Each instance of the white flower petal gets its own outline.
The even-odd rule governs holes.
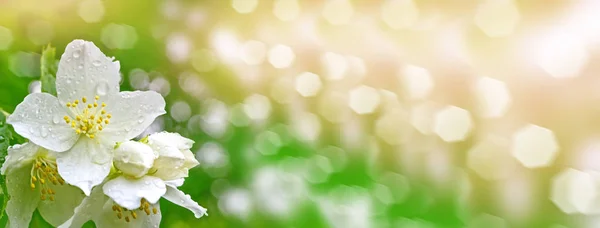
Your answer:
[[[54,195],[55,199],[54,201],[46,200],[40,202],[38,206],[38,210],[43,219],[55,227],[63,223],[69,219],[73,214],[75,209],[82,201],[85,196],[81,190],[77,187],[65,184],[66,185],[52,185],[52,189],[56,192]]]
[[[190,150],[186,150],[182,152],[185,158],[184,166],[186,169],[190,169],[198,165],[199,163],[192,152]]]
[[[152,168],[155,157],[156,159],[156,155],[151,147],[144,143],[139,142],[135,141],[127,141],[120,144],[118,148],[114,150],[114,155],[113,162],[114,166],[125,174],[138,178],[139,177],[146,175],[149,169]]]
[[[159,178],[151,176],[145,176],[141,178],[127,178],[123,176],[116,177],[118,178],[110,180],[104,184],[102,188],[104,193],[122,207],[132,210],[140,207],[142,198],[146,199],[149,203],[154,204],[166,193],[166,184]]]
[[[184,183],[184,178],[180,178],[178,179],[177,179],[165,181],[165,183],[167,186],[178,187],[182,186]]]
[[[5,161],[0,169],[0,173],[5,176],[8,171],[9,174],[12,170],[20,168],[24,165],[31,165],[40,147],[32,143],[25,143],[18,145],[14,145],[8,148],[8,154]]]
[[[95,219],[94,220],[96,227],[101,228],[136,228],[159,227],[162,216],[160,212],[160,207],[158,203],[150,206],[157,209],[157,214],[153,214],[147,215],[142,211],[136,211],[137,219],[133,219],[130,213],[125,212],[122,219],[118,219],[115,213],[112,209],[113,201],[109,200],[104,206],[104,208],[97,214],[100,214],[99,218]],[[129,216],[129,223],[125,220],[124,216]]]
[[[88,221],[94,219],[100,213],[98,213],[103,207],[103,205],[110,199],[104,195],[101,188],[98,187],[93,189],[91,193],[88,197],[84,198],[80,205],[75,208],[73,216],[68,220],[64,223],[59,226],[59,228],[78,228]]]
[[[153,168],[157,170],[153,175],[160,177],[164,180],[170,180],[188,177],[188,170],[198,164],[198,162],[192,152],[189,149],[193,146],[194,141],[186,138],[176,133],[161,132],[153,134],[148,137],[148,143],[160,156],[155,160]]]
[[[6,177],[8,193],[11,197],[7,204],[6,211],[10,223],[10,227],[20,228],[23,227],[29,227],[33,212],[35,211],[40,200],[40,196],[39,189],[31,190],[29,181],[31,177],[30,174],[31,166],[23,166],[8,173]]]
[[[149,142],[156,145],[163,146],[174,146],[181,150],[190,150],[194,143],[194,141],[192,140],[184,137],[177,133],[165,132],[160,132],[149,135],[148,138]]]
[[[65,181],[70,184],[79,187],[87,195],[89,195],[92,188],[97,185],[100,184],[109,173],[111,168],[112,154],[109,150],[113,148],[107,148],[106,146],[86,137],[82,137],[70,150],[62,153],[58,153],[57,160],[58,172]]]
[[[117,142],[122,142],[134,138],[140,134],[159,116],[165,114],[165,101],[161,95],[153,91],[136,91],[134,92],[122,92],[109,101],[107,101],[106,112],[111,114],[110,124],[106,125],[103,131],[99,133],[103,140],[110,144]]]
[[[101,97],[115,95],[119,92],[119,83],[120,79],[119,70],[113,59],[106,56],[91,42],[80,40],[75,40],[68,44],[60,60],[58,70],[56,76],[56,86],[58,98],[62,105],[75,100],[79,100],[84,97],[91,99],[97,95]]]
[[[196,218],[199,218],[205,215],[209,215],[207,213],[207,209],[201,206],[197,203],[191,199],[191,197],[178,189],[170,186],[169,187],[168,185],[166,194],[164,194],[163,198],[167,199],[173,203],[188,209],[193,212]]]
[[[34,143],[50,150],[61,152],[67,150],[72,147],[79,137],[71,127],[63,121],[63,117],[68,113],[60,105],[57,99],[49,94],[43,93],[33,93],[25,97],[24,101],[17,106],[13,114],[8,117],[7,122],[13,125],[16,132],[20,135],[28,139]]]

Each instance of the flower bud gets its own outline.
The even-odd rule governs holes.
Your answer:
[[[133,141],[122,142],[115,150],[114,155],[114,166],[125,174],[138,178],[144,176],[152,166],[156,156],[151,147],[143,143]]]

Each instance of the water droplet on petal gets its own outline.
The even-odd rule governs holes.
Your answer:
[[[44,138],[48,136],[48,128],[44,126],[41,126],[41,136]]]
[[[139,119],[138,118],[138,123],[143,123],[144,122],[144,118],[143,117]]]
[[[30,127],[29,130],[29,132],[33,134],[35,132],[35,128],[34,127]]]
[[[73,57],[75,58],[79,58],[81,54],[81,51],[79,50],[75,50],[73,53]]]
[[[107,83],[105,82],[100,82],[96,87],[96,92],[98,95],[103,96],[107,94],[109,90],[109,87]]]
[[[83,65],[78,65],[78,69],[83,69]]]
[[[58,124],[60,122],[61,118],[59,115],[55,115],[53,118],[53,122],[54,124]]]
[[[94,60],[92,63],[93,65],[97,67],[100,66],[101,66],[101,62],[98,60]]]

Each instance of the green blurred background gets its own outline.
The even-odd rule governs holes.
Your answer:
[[[593,64],[600,49],[600,4],[593,0],[455,0],[322,0],[127,0],[0,0],[0,108],[10,112],[27,94],[40,91],[40,52],[48,43],[57,48],[59,56],[72,39],[92,40],[104,53],[120,61],[122,77],[121,90],[154,90],[166,97],[168,113],[155,121],[145,134],[163,130],[177,132],[196,141],[193,150],[201,164],[192,170],[181,189],[207,209],[210,216],[196,220],[188,210],[161,200],[163,216],[161,227],[550,227],[599,227],[600,185],[599,101],[599,69]],[[31,227],[48,226],[37,214]]]

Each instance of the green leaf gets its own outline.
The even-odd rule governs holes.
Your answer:
[[[3,164],[7,155],[7,150],[9,146],[10,141],[12,138],[12,133],[6,122],[6,115],[7,113],[0,109],[0,165]],[[4,217],[4,213],[9,197],[7,194],[7,189],[6,185],[5,176],[0,175],[0,185],[2,193],[3,198],[2,205],[0,208],[0,218]]]
[[[58,61],[55,58],[55,48],[49,45],[42,51],[41,64],[41,77],[40,79],[42,87],[42,92],[50,93],[56,97],[55,77],[57,70]]]

